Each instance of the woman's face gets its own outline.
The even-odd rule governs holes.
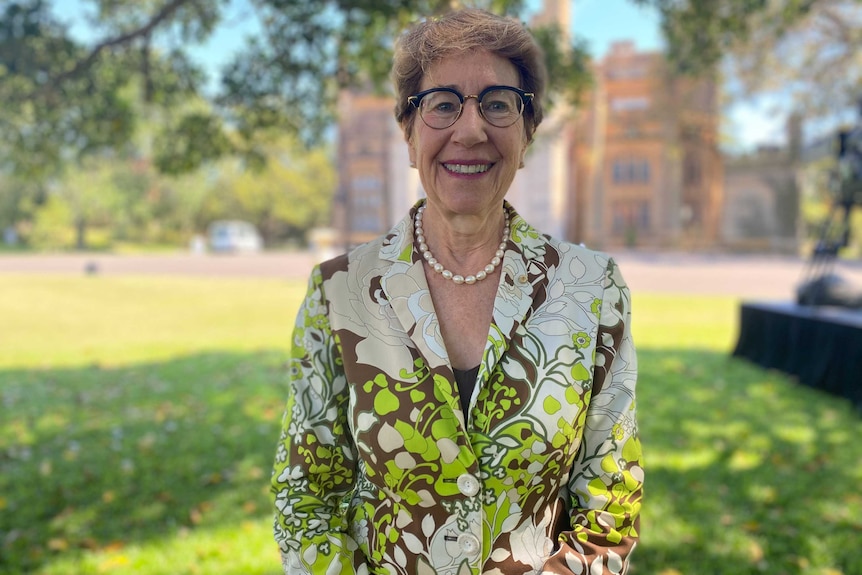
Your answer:
[[[464,101],[462,114],[452,126],[444,129],[434,129],[427,126],[417,114],[408,138],[410,159],[417,167],[429,204],[445,212],[481,216],[499,208],[523,160],[527,145],[523,116],[512,125],[504,128],[494,127],[480,116],[477,99],[471,98]],[[438,87],[452,87],[465,96],[478,94],[487,86],[500,85],[520,88],[519,76],[515,67],[506,59],[483,50],[476,50],[444,59],[433,65],[423,79],[420,90]]]

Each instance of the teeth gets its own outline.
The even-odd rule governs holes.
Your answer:
[[[473,174],[485,172],[491,168],[490,164],[463,165],[459,164],[444,164],[445,168],[450,171],[463,174]]]

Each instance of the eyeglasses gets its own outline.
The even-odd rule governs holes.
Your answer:
[[[425,124],[434,129],[444,129],[453,125],[460,117],[466,100],[472,98],[477,100],[481,116],[491,125],[502,128],[513,125],[522,115],[525,107],[535,95],[510,86],[490,86],[481,91],[478,95],[463,95],[455,89],[446,87],[433,88],[408,97],[408,102],[418,109],[419,114]]]

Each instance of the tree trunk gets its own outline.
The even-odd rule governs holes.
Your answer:
[[[76,250],[85,250],[87,247],[86,241],[86,237],[87,225],[86,218],[81,217],[77,218],[75,223],[76,237]]]

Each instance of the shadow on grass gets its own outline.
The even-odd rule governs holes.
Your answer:
[[[267,487],[286,391],[282,352],[248,354],[215,353],[185,357],[161,363],[114,368],[94,367],[75,369],[0,371],[0,396],[4,415],[0,428],[0,573],[32,572],[57,558],[95,550],[107,550],[224,525],[237,525],[250,519],[259,520],[270,514]]]
[[[0,372],[3,415],[0,432],[0,573],[31,573],[61,559],[228,527],[247,521],[269,521],[268,480],[286,389],[282,352],[200,354],[159,363],[128,366]],[[706,575],[862,573],[862,490],[862,444],[859,440],[860,420],[847,402],[798,385],[785,377],[711,351],[641,349],[639,392],[641,430],[646,454],[647,476],[642,543],[634,555],[632,574]],[[216,572],[243,572],[227,558]]]
[[[859,439],[860,419],[849,402],[794,383],[790,378],[713,351],[640,350],[639,417],[646,456],[647,476],[642,546],[635,553],[633,574],[675,573],[705,575],[862,573],[862,490],[862,443]]]

